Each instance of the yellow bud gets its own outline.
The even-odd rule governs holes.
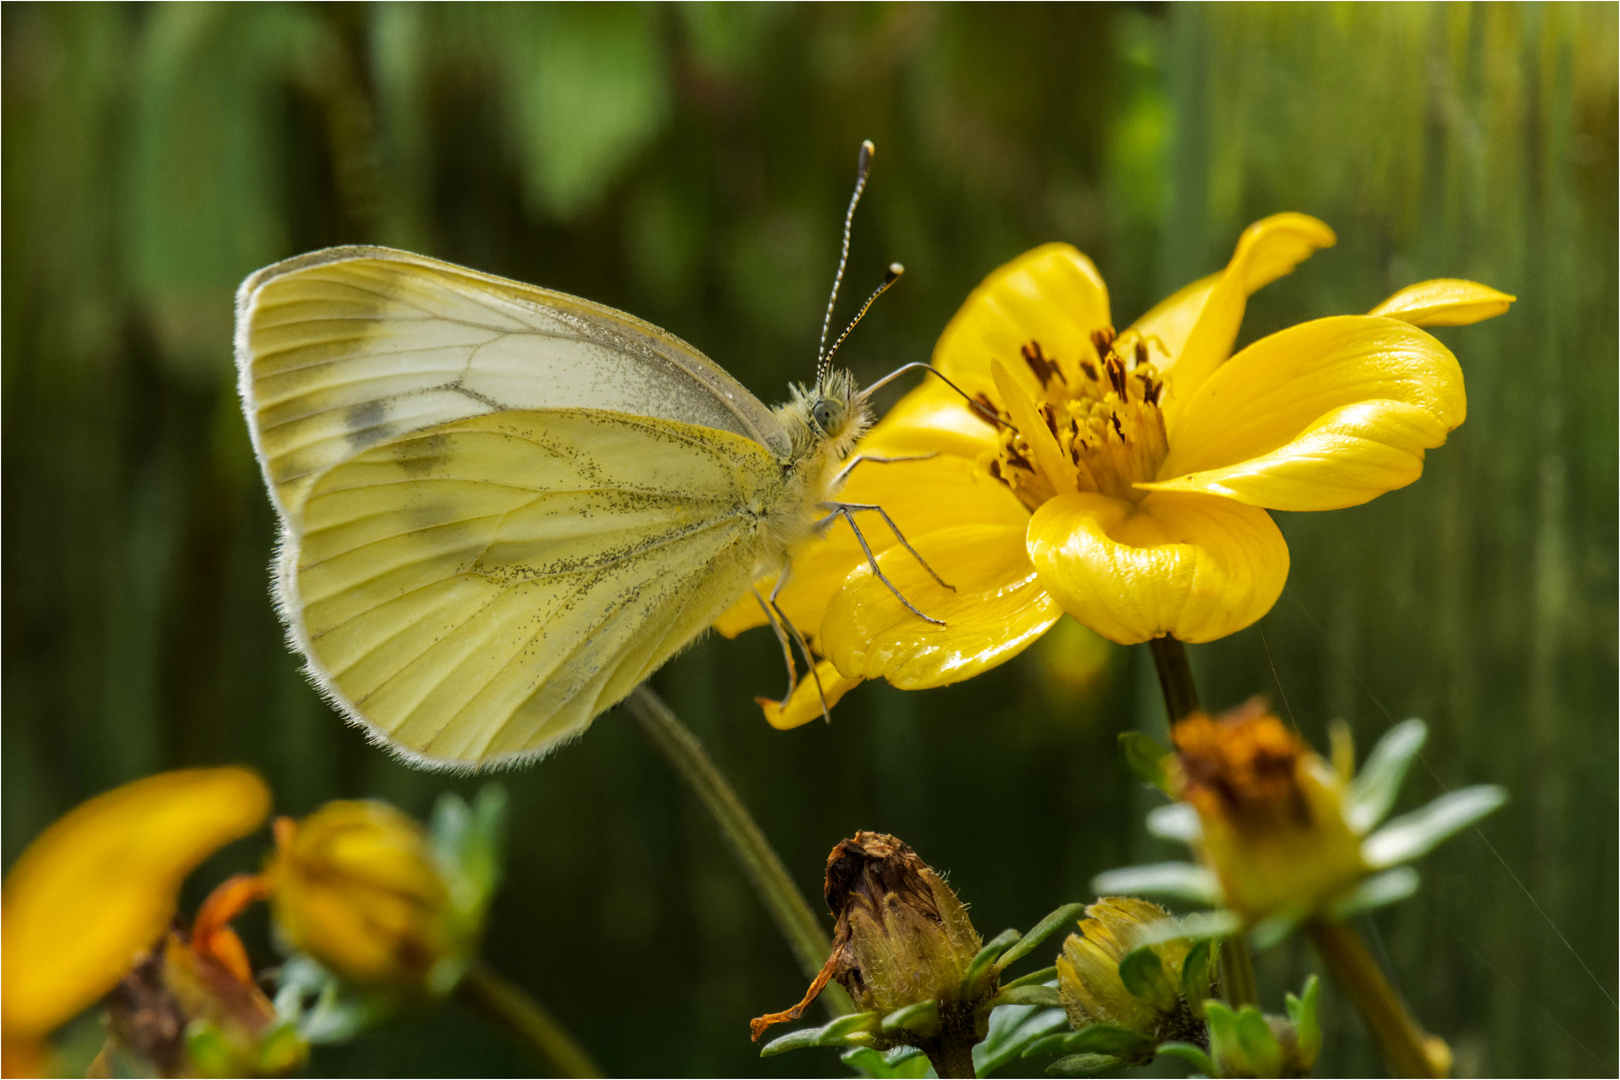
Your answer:
[[[1145,930],[1172,918],[1169,912],[1151,903],[1127,897],[1105,897],[1088,907],[1076,933],[1069,936],[1057,961],[1059,988],[1071,1025],[1077,1029],[1101,1022],[1137,1032],[1155,1043],[1170,1040],[1202,1042],[1201,1001],[1208,994],[1210,981],[1207,950],[1203,954],[1205,966],[1194,972],[1194,1000],[1188,1000],[1184,983],[1192,942],[1180,938],[1151,944],[1149,962],[1139,967],[1128,987],[1120,963],[1141,945]]]
[[[1344,815],[1348,781],[1259,703],[1253,702],[1215,719],[1199,713],[1177,723],[1173,731],[1179,797],[1196,807],[1202,823],[1201,856],[1220,879],[1226,905],[1251,924],[1279,911],[1309,912],[1355,883],[1369,871],[1361,855],[1361,840]]]
[[[285,818],[276,821],[276,850],[265,868],[276,927],[289,943],[353,985],[408,995],[447,993],[474,943],[457,933],[448,886],[435,859],[426,832],[418,823],[386,804],[370,801],[335,801],[298,823]]]

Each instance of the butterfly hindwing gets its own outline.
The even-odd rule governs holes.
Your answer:
[[[773,499],[782,473],[775,459],[752,440],[713,429],[597,409],[500,412],[442,424],[382,443],[322,473],[302,500],[299,527],[286,536],[278,586],[284,611],[318,679],[344,710],[394,745],[429,762],[480,765],[535,756],[578,733],[708,625],[748,585],[760,552],[759,510]]]

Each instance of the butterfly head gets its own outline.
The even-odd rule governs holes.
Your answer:
[[[819,452],[836,461],[844,460],[870,425],[872,418],[852,373],[841,369],[829,369],[816,383],[808,387],[796,384],[790,387],[791,400],[776,410],[792,439],[795,459]]]

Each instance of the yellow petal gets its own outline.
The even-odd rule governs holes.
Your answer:
[[[1265,511],[1216,497],[1175,493],[1152,493],[1139,504],[1090,492],[1052,498],[1034,513],[1028,531],[1028,550],[1041,582],[1062,607],[1090,629],[1120,644],[1133,644],[1168,634],[1188,642],[1207,642],[1243,629],[1263,616],[1275,602],[1287,578],[1289,555],[1281,534]]]
[[[1140,336],[1149,346],[1151,359],[1162,373],[1172,367],[1183,351],[1187,339],[1204,308],[1212,291],[1222,278],[1224,273],[1218,272],[1185,286],[1155,306],[1133,324],[1126,333]]]
[[[6,1041],[41,1037],[111,990],[129,969],[136,956],[156,941],[172,920],[182,880],[217,849],[257,828],[270,809],[270,793],[259,777],[241,767],[170,771],[139,780],[90,799],[50,826],[17,860],[0,890],[0,948],[0,1028]]]
[[[1231,261],[1212,289],[1182,349],[1169,366],[1165,403],[1166,423],[1173,437],[1180,411],[1202,384],[1226,359],[1237,336],[1249,295],[1292,269],[1319,248],[1333,245],[1336,239],[1332,229],[1316,219],[1299,213],[1283,213],[1266,218],[1249,226],[1241,236]]]
[[[1466,406],[1462,372],[1453,355],[1433,337],[1401,321],[1364,316],[1340,316],[1299,324],[1254,343],[1222,366],[1187,404],[1155,484],[1140,486],[1163,490],[1208,491],[1273,509],[1314,510],[1356,505],[1417,479],[1425,450],[1442,444],[1447,432],[1463,422]]]
[[[1026,390],[1034,394],[1039,384],[1019,355],[1023,345],[1036,340],[1047,356],[1057,358],[1067,372],[1077,373],[1079,359],[1096,355],[1089,335],[1111,324],[1107,289],[1091,260],[1069,245],[1056,243],[1034,248],[991,273],[967,299],[939,338],[932,363],[971,394],[991,390],[990,363],[997,359],[1010,366]]]
[[[1437,279],[1419,283],[1400,290],[1371,311],[1370,315],[1398,319],[1416,326],[1447,326],[1468,325],[1505,313],[1516,297],[1475,282],[1459,279]]]
[[[1398,401],[1378,400],[1356,403],[1331,411],[1276,451],[1225,468],[1202,471],[1168,481],[1135,485],[1148,490],[1202,492],[1272,509],[1299,511],[1336,509],[1363,503],[1380,494],[1406,486],[1421,476],[1425,449],[1443,444],[1448,430],[1434,415],[1419,407]]]
[[[1024,391],[1006,366],[997,361],[991,365],[998,396],[1012,417],[1012,422],[1028,443],[1034,456],[1037,467],[1059,494],[1076,490],[1076,469],[1072,461],[1065,455],[1054,434],[1037,411],[1035,404]]]
[[[1029,512],[1008,488],[992,479],[982,467],[959,456],[944,453],[920,460],[864,463],[856,467],[839,498],[846,502],[882,506],[905,537],[914,545],[933,532],[972,522],[1005,524],[1023,529]],[[794,554],[791,577],[778,602],[788,617],[805,635],[815,637],[828,602],[850,572],[868,563],[848,522],[835,520],[820,537],[813,538]],[[753,595],[746,594],[714,624],[727,637],[767,622]],[[899,544],[894,532],[875,511],[856,512],[855,518],[874,554],[880,554]],[[916,454],[928,451],[882,444],[870,452]],[[761,594],[768,596],[775,579],[758,583]],[[859,452],[869,452],[864,443]]]
[[[930,534],[916,546],[955,591],[948,591],[935,582],[908,552],[894,548],[878,559],[884,574],[917,609],[946,625],[932,625],[908,611],[868,567],[855,571],[833,599],[821,628],[821,639],[828,656],[847,677],[884,677],[901,689],[920,689],[961,681],[1008,660],[1032,643],[1061,616],[1061,611],[1041,587],[1025,552],[1023,525],[971,524]]]
[[[799,681],[792,694],[784,703],[762,698],[757,700],[769,725],[780,730],[789,730],[823,717],[823,694],[828,711],[848,692],[865,680],[843,676],[830,661],[820,660],[816,667],[816,678],[806,676]]]

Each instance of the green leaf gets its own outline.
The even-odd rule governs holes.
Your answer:
[[[1092,881],[1092,887],[1100,895],[1164,896],[1197,903],[1217,904],[1221,895],[1220,886],[1214,874],[1199,865],[1183,862],[1165,862],[1129,867],[1098,874]]]
[[[934,998],[911,1004],[890,1013],[882,1019],[881,1029],[886,1033],[902,1030],[910,1031],[924,1035],[931,1035],[937,1032],[939,1027],[939,1016],[938,1003]]]
[[[1047,1007],[1061,1007],[1063,1003],[1057,986],[1038,984],[1026,984],[1002,988],[993,1000],[992,1005],[1033,1005]]]
[[[1393,807],[1410,766],[1426,741],[1427,733],[1426,725],[1419,719],[1409,719],[1391,728],[1376,744],[1363,767],[1350,785],[1346,816],[1352,828],[1359,834],[1364,834],[1385,817]]]
[[[1197,843],[1202,837],[1201,823],[1196,810],[1190,803],[1177,802],[1155,808],[1146,815],[1145,824],[1149,833],[1159,838],[1189,844]]]
[[[1029,985],[1046,984],[1056,977],[1057,970],[1055,965],[1031,973],[1007,983],[1001,985],[1002,990]]]
[[[1151,1047],[1151,1040],[1135,1031],[1109,1024],[1093,1024],[1079,1030],[1051,1036],[1038,1040],[1025,1052],[1025,1057],[1054,1053],[1072,1054],[1081,1053],[1104,1054],[1122,1057],[1137,1057]]]
[[[1002,970],[1031,951],[1056,932],[1071,922],[1077,922],[1084,912],[1086,905],[1082,903],[1074,903],[1062,907],[1050,913],[1042,919],[1029,931],[1002,953],[996,964],[997,970]]]
[[[760,1057],[773,1056],[793,1050],[821,1046],[850,1046],[863,1045],[871,1041],[871,1032],[877,1028],[880,1019],[875,1012],[863,1012],[840,1017],[821,1027],[795,1031],[771,1041],[761,1048]]]
[[[1063,1010],[1023,1005],[1006,1005],[994,1008],[990,1015],[987,1035],[973,1050],[976,1072],[981,1078],[1023,1055],[1038,1041],[1067,1026],[1067,1017]]]
[[[1118,964],[1118,973],[1127,991],[1137,998],[1163,1008],[1173,1006],[1176,993],[1165,971],[1162,959],[1151,946],[1142,946],[1127,954]]]
[[[1362,913],[1403,900],[1416,892],[1420,882],[1419,873],[1409,866],[1400,866],[1364,879],[1352,889],[1334,901],[1328,909],[1328,917],[1336,921],[1343,921]]]
[[[971,962],[962,979],[961,985],[963,997],[970,1000],[980,992],[979,983],[991,969],[998,957],[1020,940],[1021,935],[1014,929],[1007,929],[982,947]]]
[[[1374,868],[1388,867],[1420,857],[1457,832],[1475,823],[1502,806],[1506,800],[1506,790],[1494,785],[1478,785],[1443,795],[1415,811],[1395,819],[1363,842],[1362,853],[1364,860]]]
[[[1192,1066],[1194,1070],[1207,1076],[1213,1076],[1216,1071],[1214,1062],[1204,1050],[1192,1043],[1173,1041],[1159,1044],[1156,1050],[1157,1055],[1177,1058]]]
[[[1254,925],[1250,932],[1252,945],[1257,950],[1270,949],[1290,936],[1308,913],[1308,908],[1295,906],[1279,910]]]
[[[1108,1055],[1085,1053],[1062,1058],[1047,1066],[1046,1073],[1052,1076],[1092,1076],[1117,1066],[1122,1063],[1118,1058]]]
[[[1259,1008],[1249,1005],[1240,1010],[1236,1016],[1237,1035],[1252,1070],[1251,1075],[1269,1077],[1280,1076],[1283,1062],[1283,1051],[1274,1033]]]
[[[1181,993],[1192,1006],[1196,1014],[1200,1011],[1203,1002],[1210,994],[1213,953],[1212,941],[1206,938],[1199,940],[1192,946],[1183,962],[1181,986]]]
[[[1170,756],[1170,751],[1152,737],[1139,732],[1123,732],[1117,738],[1128,769],[1139,779],[1169,794],[1169,783],[1164,764],[1165,759]]]
[[[1322,1033],[1318,1019],[1318,1008],[1320,985],[1317,975],[1311,974],[1305,983],[1300,997],[1296,997],[1291,993],[1285,994],[1285,1003],[1288,1016],[1295,1028],[1297,1044],[1300,1054],[1307,1066],[1313,1065],[1320,1052],[1322,1041]]]
[[[856,1047],[843,1052],[841,1059],[853,1069],[865,1076],[886,1080],[902,1078],[919,1078],[933,1075],[927,1057],[914,1047],[900,1047],[883,1054],[869,1047]]]

